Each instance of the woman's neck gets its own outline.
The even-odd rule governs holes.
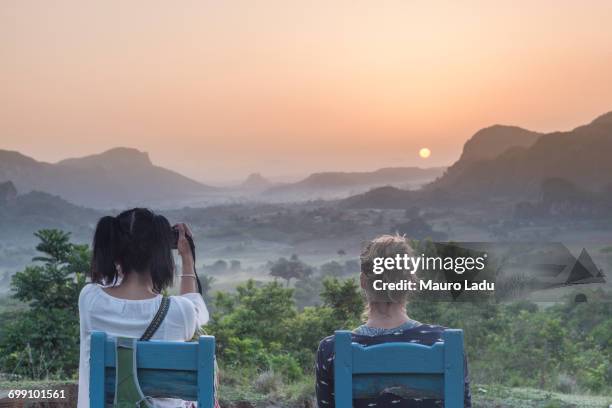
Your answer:
[[[405,305],[401,303],[370,303],[369,308],[368,319],[366,323],[366,326],[387,329],[394,328],[402,325],[410,320],[406,312]]]
[[[153,289],[151,278],[149,274],[133,272],[124,276],[120,284],[109,288],[105,288],[106,292],[116,297],[129,300],[141,300],[153,298],[157,296]]]

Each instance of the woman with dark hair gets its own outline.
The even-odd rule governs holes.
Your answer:
[[[79,299],[80,327],[80,352],[78,408],[89,408],[89,370],[90,336],[93,331],[102,331],[111,336],[141,338],[162,306],[162,292],[174,283],[175,268],[172,250],[174,236],[171,226],[166,218],[147,209],[137,208],[123,212],[116,217],[106,216],[99,220],[94,235],[91,268],[91,282],[82,289]],[[165,299],[163,304],[167,306],[167,312],[151,339],[175,341],[186,341],[191,339],[199,327],[208,321],[209,314],[205,304],[197,289],[197,278],[195,274],[194,259],[188,238],[193,236],[187,224],[177,224],[178,235],[177,248],[182,260],[182,273],[178,275],[180,279],[180,296],[169,296],[169,303]],[[155,406],[185,406],[181,400],[157,399]]]

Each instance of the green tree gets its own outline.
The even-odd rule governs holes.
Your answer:
[[[322,283],[319,277],[308,276],[297,280],[294,286],[294,298],[297,306],[300,310],[307,306],[312,306],[320,304],[320,299],[319,294],[322,289]]]
[[[70,242],[68,233],[57,230],[41,230],[35,234],[40,241],[36,248],[41,254],[32,260],[43,263],[28,266],[22,271],[15,274],[12,279],[13,297],[29,304],[29,308],[22,312],[5,328],[0,344],[0,366],[2,370],[35,379],[54,377],[69,377],[75,374],[78,364],[79,325],[78,318],[78,298],[80,290],[85,285],[85,272],[89,266],[90,252],[86,245],[75,245]]]
[[[360,289],[353,279],[341,280],[334,278],[325,278],[322,283],[323,287],[320,296],[323,301],[323,306],[307,307],[288,323],[292,338],[291,342],[288,346],[292,353],[306,371],[312,367],[313,358],[320,340],[333,334],[335,330],[344,329],[353,329],[361,323],[361,316],[364,306],[363,299]]]
[[[33,258],[33,261],[40,261],[49,264],[57,265],[66,262],[72,249],[69,241],[70,237],[69,233],[60,230],[52,229],[43,229],[33,234],[41,241],[36,247],[37,251],[43,254],[43,256],[37,256]]]
[[[323,281],[323,290],[320,295],[323,301],[323,305],[329,307],[334,311],[334,315],[337,322],[342,322],[340,326],[347,327],[358,324],[364,309],[364,300],[359,287],[354,279],[339,280],[335,278],[325,278]]]
[[[345,271],[343,265],[336,261],[331,261],[321,265],[319,269],[320,269],[320,274],[324,276],[339,277],[343,275]]]
[[[200,276],[199,278],[202,289],[202,296],[206,299],[208,299],[208,296],[213,284],[215,280],[214,276],[206,275],[204,276]]]
[[[244,365],[249,361],[264,361],[255,357],[255,354],[281,350],[281,344],[286,344],[290,335],[287,330],[287,321],[295,317],[297,313],[293,299],[293,290],[284,287],[278,283],[272,282],[259,287],[254,280],[250,280],[246,283],[238,286],[235,294],[217,293],[214,299],[214,311],[211,321],[207,326],[207,332],[211,333],[216,336],[217,350],[221,356],[230,357],[233,365]],[[247,343],[254,349],[243,355]]]
[[[285,375],[290,380],[295,378],[295,363],[304,371],[310,370],[318,342],[338,329],[355,327],[359,322],[359,317],[363,309],[363,302],[358,288],[355,282],[351,280],[326,279],[323,284],[322,298],[325,305],[305,308],[300,313],[296,308],[292,290],[274,282],[259,286],[254,280],[238,286],[235,294],[216,292],[214,300],[214,311],[211,321],[206,328],[208,333],[215,335],[217,343],[217,353],[224,366],[234,369],[249,367],[261,370],[272,369]]]
[[[286,286],[288,287],[291,279],[302,279],[311,275],[313,271],[311,267],[299,259],[297,255],[294,254],[288,259],[281,257],[270,266],[270,275],[274,277],[278,277],[286,280]]]

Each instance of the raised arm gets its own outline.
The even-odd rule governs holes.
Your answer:
[[[180,294],[193,293],[197,293],[197,287],[195,271],[194,257],[192,253],[190,245],[187,238],[189,235],[193,240],[193,235],[188,225],[184,223],[180,223],[176,225],[179,233],[177,248],[181,257],[182,271],[179,275],[180,279]]]

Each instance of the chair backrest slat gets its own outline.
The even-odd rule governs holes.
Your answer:
[[[138,378],[141,389],[145,395],[171,396],[175,398],[191,401],[196,401],[198,398],[197,373],[193,371],[165,370],[162,371],[149,369],[138,369]],[[105,395],[110,396],[114,395],[115,387],[115,369],[111,367],[106,367],[105,390]]]
[[[353,370],[352,365],[353,361],[351,344],[352,340],[351,333],[347,331],[336,331],[335,338],[334,380],[336,406],[339,408],[344,407],[348,408],[352,406],[353,380]]]
[[[447,330],[443,335],[444,343],[445,378],[444,389],[445,401],[450,401],[444,405],[447,408],[460,408],[464,406],[464,371],[463,340],[463,332],[460,330]]]
[[[197,360],[198,364],[197,371],[198,401],[198,407],[214,408],[214,372],[215,364],[214,360],[215,352],[215,344],[214,337],[210,336],[200,336],[198,344],[198,356]]]
[[[139,342],[137,352],[137,364],[138,368],[149,369],[197,371],[197,357],[197,344],[188,342],[167,342],[149,341],[147,342]],[[116,351],[114,341],[111,339],[105,342],[105,367],[115,367],[116,363],[115,355]]]
[[[353,375],[353,398],[375,398],[380,395],[380,390],[397,390],[402,396],[406,397],[444,399],[444,379],[442,375],[438,374],[364,374],[364,375]]]
[[[357,346],[353,347],[353,374],[382,373],[428,373],[435,374],[444,372],[444,364],[443,343],[436,343],[434,346],[430,347],[419,344],[401,343],[385,343],[376,346],[367,348],[362,346]],[[388,358],[393,355],[393,359]],[[384,360],[384,364],[380,363]]]
[[[171,397],[198,401],[198,407],[213,408],[214,404],[214,356],[215,342],[213,336],[201,336],[197,343],[183,342],[168,342],[162,341],[138,342],[136,356],[138,371],[138,379],[142,390],[145,395],[155,397]],[[101,408],[105,406],[107,392],[113,393],[114,389],[116,357],[115,339],[101,332],[93,332],[91,338],[90,373],[90,407],[95,408]]]
[[[352,342],[352,334],[348,331],[336,331],[335,336],[335,352],[334,369],[335,403],[338,408],[351,408],[353,398],[376,398],[382,390],[391,390],[406,398],[413,397],[444,398],[446,408],[456,408],[463,407],[464,380],[463,371],[463,331],[448,329],[443,334],[444,343],[439,342],[431,346],[404,342],[383,343],[366,347]]]

